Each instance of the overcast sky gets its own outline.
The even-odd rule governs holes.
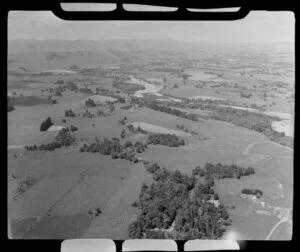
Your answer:
[[[39,11],[32,12],[26,11],[10,11],[8,17],[8,39],[72,39],[87,39],[92,40],[115,39],[170,39],[183,41],[204,42],[237,43],[263,43],[286,42],[294,43],[294,33],[295,21],[293,12],[270,12],[266,11],[252,12],[244,19],[235,21],[135,21],[65,21],[58,18],[50,11]],[[87,6],[86,9],[91,9],[91,6]]]

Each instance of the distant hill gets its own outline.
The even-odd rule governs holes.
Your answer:
[[[183,42],[171,40],[105,40],[101,41],[83,40],[41,40],[21,39],[16,40],[9,40],[8,45],[8,53],[11,54],[17,53],[40,52],[61,52],[84,51],[101,51],[108,50],[127,51],[134,50],[132,51],[147,50],[175,50],[204,49],[205,44],[199,43],[195,43]]]

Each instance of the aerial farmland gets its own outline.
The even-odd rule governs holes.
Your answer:
[[[17,239],[108,238],[113,239],[146,238],[199,239],[221,239],[231,230],[235,230],[242,239],[254,240],[277,239],[291,239],[293,196],[294,95],[295,79],[293,50],[289,48],[274,50],[257,47],[253,49],[243,46],[225,47],[205,44],[162,40],[153,40],[149,45],[143,40],[86,41],[13,39],[8,42],[8,113],[8,165],[7,169],[8,193],[7,197],[10,238]]]

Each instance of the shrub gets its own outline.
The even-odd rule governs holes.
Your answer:
[[[69,110],[65,110],[65,117],[76,117],[75,113],[70,109]]]
[[[93,100],[89,98],[89,100],[88,98],[85,102],[85,106],[88,108],[92,107],[96,107],[96,103],[93,101],[95,100]]]
[[[62,93],[58,90],[56,90],[56,94],[54,95],[61,97],[62,97]]]
[[[136,201],[132,203],[131,206],[134,207],[138,207],[138,203]]]
[[[10,112],[14,110],[15,109],[13,105],[13,99],[12,98],[8,96],[7,99],[7,105],[8,103],[7,107],[7,111]]]
[[[70,129],[71,132],[77,131],[79,129],[77,127],[71,124]]]
[[[46,120],[41,123],[40,127],[40,131],[47,131],[53,124],[50,117],[49,116]]]

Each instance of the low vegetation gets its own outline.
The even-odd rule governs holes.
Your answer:
[[[16,190],[12,192],[12,196],[14,200],[15,200],[24,193],[34,186],[38,181],[35,179],[26,179],[24,180],[19,182],[18,185],[18,186]]]

